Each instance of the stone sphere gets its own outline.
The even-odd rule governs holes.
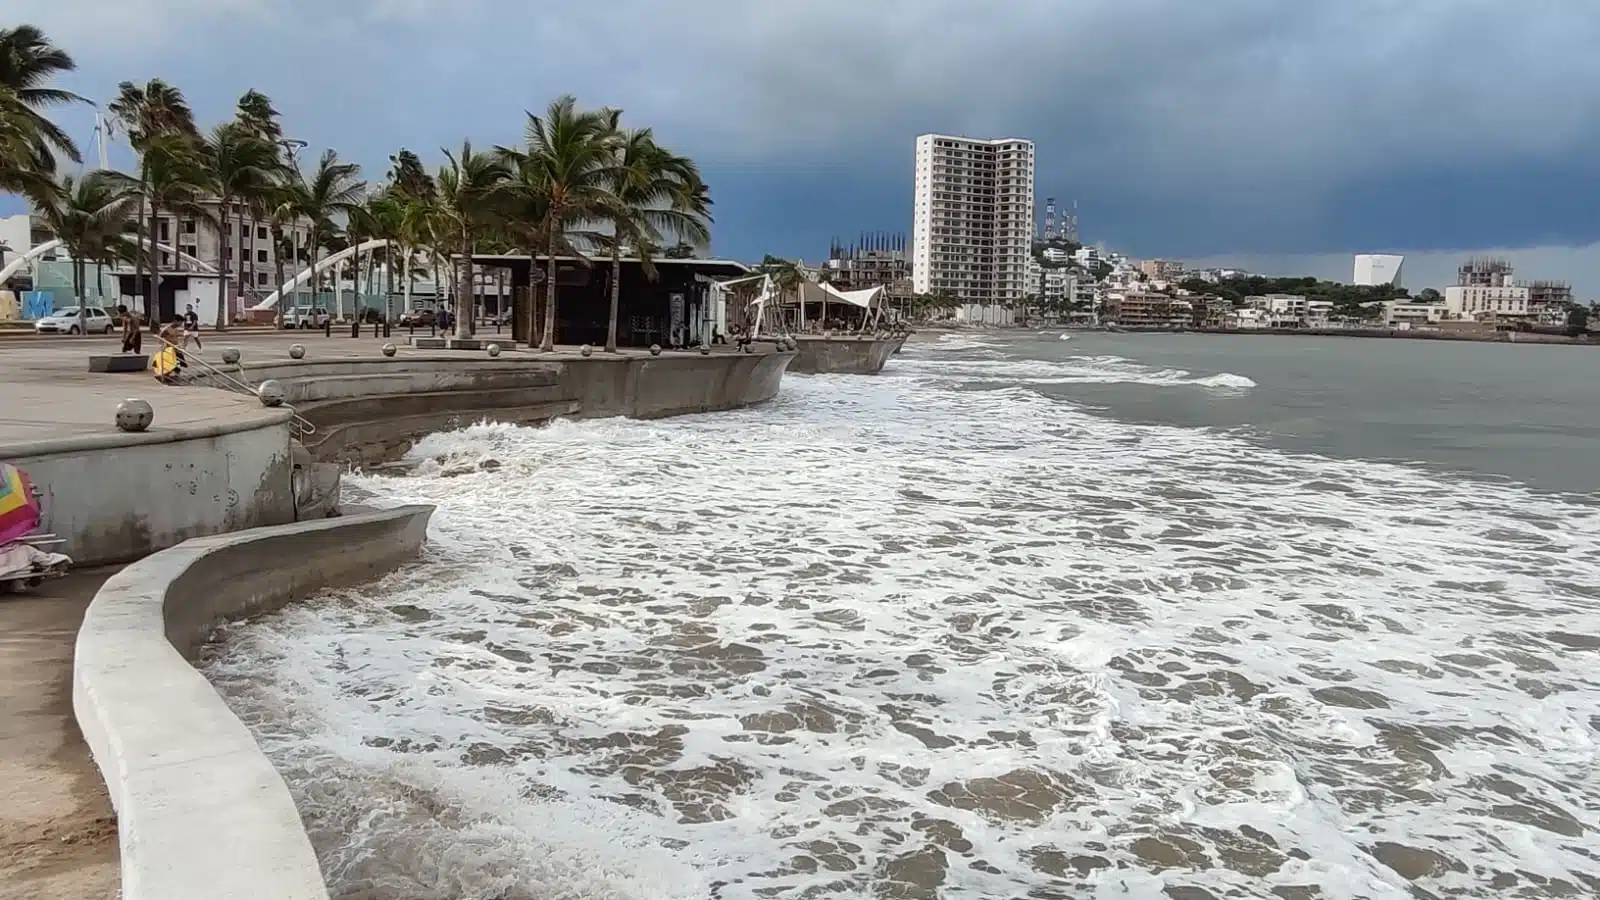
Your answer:
[[[754,347],[753,342],[747,342],[742,345],[744,353],[754,353]]]
[[[501,353],[501,347],[496,343],[491,343],[487,345],[486,350],[487,354],[491,357],[498,357]]]
[[[785,338],[784,346],[786,350],[793,351],[797,350],[798,346],[798,341],[792,337]]]
[[[154,415],[152,406],[145,400],[134,398],[122,400],[118,405],[115,415],[115,423],[119,430],[126,432],[143,432],[152,424]]]
[[[236,347],[228,347],[223,349],[221,356],[223,362],[230,365],[237,364],[241,357],[240,350]]]
[[[284,388],[279,381],[269,379],[261,383],[257,388],[257,395],[263,405],[269,407],[278,407],[284,402],[285,396]]]
[[[288,351],[291,358],[296,359],[301,359],[305,356],[306,350],[302,344],[296,343],[290,346]]]
[[[698,348],[700,353],[703,355],[709,355],[711,351],[711,347],[705,343],[701,343]]]
[[[385,343],[381,348],[382,354],[387,357],[392,357],[396,355],[397,351],[397,347],[392,343]]]
[[[590,357],[594,349],[589,345],[585,344],[580,347],[579,352],[584,357]]]
[[[652,344],[649,349],[652,356],[658,356],[662,352],[659,344]]]

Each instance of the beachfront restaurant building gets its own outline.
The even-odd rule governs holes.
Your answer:
[[[727,335],[729,314],[722,292],[711,290],[713,283],[750,274],[748,268],[738,261],[711,259],[653,259],[656,278],[649,277],[638,258],[621,259],[618,344],[630,347],[687,347],[711,342],[714,334]],[[604,346],[608,327],[613,268],[609,257],[597,256],[588,260],[571,257],[556,257],[555,344]],[[513,336],[516,341],[537,344],[543,339],[548,256],[474,254],[474,264],[504,269],[510,272]]]

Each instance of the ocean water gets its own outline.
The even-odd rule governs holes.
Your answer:
[[[1048,334],[911,344],[880,377],[788,377],[777,401],[753,410],[659,421],[594,420],[525,428],[486,423],[422,441],[408,471],[351,478],[375,503],[437,503],[426,559],[373,586],[333,593],[224,632],[205,670],[261,740],[295,794],[336,898],[425,900],[587,898],[1199,898],[1570,897],[1600,894],[1600,507],[1581,488],[1589,423],[1558,404],[1545,424],[1539,471],[1489,438],[1478,455],[1433,453],[1471,442],[1422,422],[1407,443],[1381,406],[1412,389],[1448,402],[1431,360],[1369,410],[1327,377],[1305,374],[1314,345],[1247,337],[1226,348],[1150,337]],[[1481,362],[1463,356],[1457,385],[1497,408]],[[1345,355],[1404,351],[1412,342],[1346,342]]]

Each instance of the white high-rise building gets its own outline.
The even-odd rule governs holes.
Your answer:
[[[1402,286],[1401,278],[1404,256],[1388,254],[1359,254],[1354,257],[1354,271],[1353,284],[1357,286],[1368,286],[1391,285],[1397,288]]]
[[[964,302],[956,317],[964,321],[1009,324],[1010,316],[1004,304],[1017,304],[1028,292],[1028,268],[1034,231],[1034,149],[1032,141],[1012,138],[985,140],[926,133],[917,138],[914,215],[911,262],[913,291],[925,294],[950,293]]]

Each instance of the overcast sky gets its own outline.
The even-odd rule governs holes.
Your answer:
[[[388,153],[404,145],[435,161],[441,144],[511,142],[521,136],[522,112],[571,91],[585,104],[611,104],[703,163],[716,201],[715,250],[744,259],[766,252],[816,259],[834,234],[909,229],[913,140],[924,131],[1029,137],[1037,142],[1039,196],[1078,201],[1085,235],[1137,256],[1337,259],[1356,250],[1586,247],[1600,239],[1600,17],[1594,0],[816,0],[804,3],[614,1],[571,5],[488,0],[7,0],[4,20],[35,22],[75,55],[80,67],[65,86],[105,100],[121,79],[167,78],[185,90],[206,124],[226,116],[238,95],[252,86],[274,97],[291,135],[338,150],[381,177]],[[1581,271],[1527,273],[1572,279],[1600,295],[1600,263],[1588,251],[1564,256]],[[59,118],[87,143],[89,116],[63,113]]]

